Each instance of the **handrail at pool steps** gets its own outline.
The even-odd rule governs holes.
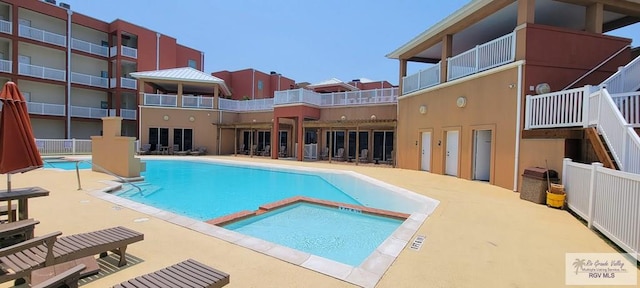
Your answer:
[[[126,183],[136,188],[141,195],[144,196],[142,189],[137,185],[134,184],[130,181],[114,173],[103,167],[88,160],[73,160],[75,163],[76,172],[78,185],[78,189],[76,190],[82,190],[79,169],[79,163],[81,162],[85,162],[90,164],[98,168],[109,175],[117,178],[122,182]]]

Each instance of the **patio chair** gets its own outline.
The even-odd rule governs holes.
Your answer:
[[[325,160],[328,159],[329,152],[329,148],[327,147],[323,147],[321,152],[320,157],[321,160]]]
[[[338,161],[345,161],[346,159],[344,155],[344,148],[339,148],[337,151],[336,155],[335,155],[334,159]]]
[[[137,277],[113,286],[115,288],[159,287],[192,287],[215,288],[222,287],[230,283],[229,274],[228,274],[203,264],[192,259],[175,264],[154,272]]]
[[[142,144],[140,148],[137,152],[138,155],[147,155],[151,154],[150,148],[151,150],[151,144]]]
[[[261,153],[262,156],[270,156],[271,149],[270,145],[266,145],[264,148],[264,149]]]
[[[174,144],[170,149],[169,154],[173,155],[180,151],[179,145],[178,144]]]
[[[119,268],[126,265],[125,253],[128,245],[143,240],[145,235],[124,227],[116,227],[57,238],[62,232],[56,232],[35,238],[4,248],[0,249],[0,283],[11,280],[23,278],[29,282],[31,272],[34,270],[98,254],[102,257],[106,257],[108,250],[119,255]]]
[[[246,154],[246,148],[245,144],[241,144],[237,151],[238,154]]]
[[[284,145],[280,146],[279,152],[278,153],[278,157],[286,157],[287,155],[286,150],[286,146],[282,146]]]
[[[256,144],[254,144],[251,148],[250,155],[256,155],[258,145]]]
[[[189,154],[191,155],[198,156],[206,154],[207,148],[203,146],[201,146],[196,149],[196,150],[190,152]]]
[[[359,162],[362,163],[367,163],[369,161],[368,158],[368,148],[367,150],[366,148],[361,150],[361,154],[359,158]]]

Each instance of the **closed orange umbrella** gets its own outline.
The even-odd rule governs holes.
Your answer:
[[[7,82],[0,92],[0,100],[3,105],[0,120],[0,174],[7,174],[8,183],[7,184],[9,192],[11,189],[10,175],[16,173],[21,173],[42,167],[43,163],[36,145],[27,109],[27,105],[23,96],[14,82]]]

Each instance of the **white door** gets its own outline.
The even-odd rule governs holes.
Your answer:
[[[431,159],[431,132],[422,132],[422,141],[421,162],[421,170],[426,171],[430,171]]]
[[[473,179],[475,180],[490,181],[491,148],[491,139],[492,137],[491,130],[475,130],[474,133],[474,174]]]
[[[445,171],[445,175],[458,176],[458,141],[459,131],[446,131],[446,148]]]

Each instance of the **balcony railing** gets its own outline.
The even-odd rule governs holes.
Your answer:
[[[448,81],[460,78],[486,70],[514,61],[515,57],[515,33],[513,32],[506,35],[481,45],[479,45],[472,49],[453,57],[449,58],[447,62],[448,76]]]
[[[131,58],[137,59],[137,50],[138,49],[125,46],[121,46],[121,55]],[[113,46],[109,48],[109,53],[110,57],[113,57],[118,55],[118,50],[116,46]]]
[[[64,70],[46,67],[28,64],[23,63],[19,63],[19,67],[18,74],[28,76],[45,79],[64,81],[66,80],[66,71]]]
[[[10,34],[12,34],[12,23],[8,21],[2,20],[0,20],[0,32]]]
[[[205,108],[212,109],[213,107],[213,97],[199,96],[195,96],[183,95],[182,98],[182,107],[187,108]]]
[[[27,109],[30,114],[45,115],[56,116],[65,116],[65,105],[59,104],[42,103],[36,102],[27,102]]]
[[[377,104],[392,103],[396,103],[398,95],[398,88],[386,88],[384,89],[363,90],[346,92],[324,93],[318,93],[305,89],[300,89],[281,91],[276,91],[274,99],[274,105],[280,105],[298,103],[305,103],[323,107],[362,105]]]
[[[122,119],[132,120],[136,120],[137,112],[137,110],[129,109],[120,109],[120,117],[124,118]],[[108,112],[109,112],[109,116],[113,117],[116,116],[116,109],[109,109]]]
[[[66,47],[66,36],[54,33],[24,25],[19,25],[19,36],[46,43],[47,43],[59,46]]]
[[[108,57],[109,55],[109,47],[102,46],[92,43],[74,38],[72,38],[71,41],[71,45],[72,49],[74,49],[88,53],[101,56]]]
[[[0,72],[12,73],[12,61],[6,60],[0,60]]]
[[[107,116],[107,113],[108,109],[95,108],[91,107],[73,106],[71,106],[70,113],[71,116],[74,117],[90,118],[99,119]]]
[[[223,110],[234,111],[264,111],[273,110],[274,98],[270,98],[250,100],[235,100],[219,98],[219,109]]]
[[[145,93],[144,96],[143,106],[156,106],[173,107],[177,107],[177,95],[161,94],[149,94]]]
[[[121,77],[120,80],[120,87],[130,89],[136,90],[137,88],[137,81],[138,80],[129,78]]]
[[[91,86],[106,88],[108,88],[109,80],[108,78],[104,78],[102,77],[90,75],[75,72],[71,72],[71,82],[73,83],[86,85]]]
[[[440,83],[440,62],[435,65],[429,68],[422,70],[417,73],[403,77],[403,94],[407,94],[419,90],[434,86]]]

